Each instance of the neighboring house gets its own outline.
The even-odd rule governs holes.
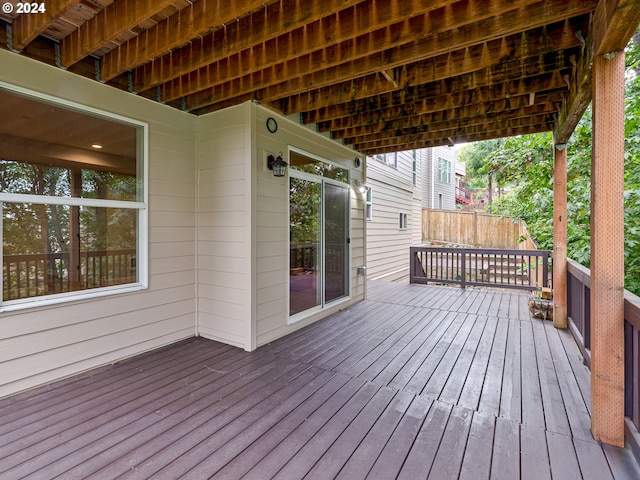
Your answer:
[[[455,200],[456,168],[455,151],[453,147],[437,147],[430,149],[426,149],[423,159],[422,178],[423,191],[422,202],[422,206],[426,208],[442,210],[452,210],[456,209]]]
[[[366,204],[367,276],[372,279],[397,280],[408,276],[409,246],[421,243],[421,198],[422,186],[420,180],[421,159],[424,150],[412,150],[367,158],[366,176],[367,180]]]
[[[419,149],[369,157],[366,172],[368,190],[366,195],[367,201],[366,211],[367,225],[367,269],[368,277],[374,279],[399,280],[407,278],[409,268],[408,259],[410,246],[422,243],[422,208],[431,208],[435,201],[436,208],[454,210],[455,206],[456,173],[460,170],[455,166],[455,153],[453,148],[445,147],[438,147],[431,149]]]
[[[4,262],[7,271],[0,311],[0,397],[122,359],[197,334],[251,351],[364,298],[367,280],[357,269],[365,264],[365,198],[353,185],[364,181],[363,167],[357,153],[251,101],[198,117],[0,49],[0,157],[17,180],[11,192],[3,191]],[[67,217],[66,228],[51,244],[58,252],[24,251],[18,214],[47,223],[63,226],[52,215]],[[30,172],[48,168],[56,184],[37,195],[30,194]],[[100,270],[87,255],[115,261],[115,245],[128,255],[117,269]],[[269,156],[276,158],[281,154],[288,164],[286,176],[277,178],[267,166]],[[26,233],[38,249],[55,233],[45,226]],[[79,269],[65,267],[69,253],[56,245],[67,241],[77,246]],[[26,263],[26,256],[61,266],[53,272]],[[31,284],[16,279],[30,268]],[[80,228],[71,236],[73,216]],[[37,116],[39,123],[24,124]]]

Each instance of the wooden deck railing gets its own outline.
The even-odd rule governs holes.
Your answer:
[[[550,285],[550,266],[551,252],[547,250],[504,250],[480,248],[410,247],[409,282],[414,283],[450,283],[460,285],[463,289],[468,285],[472,285],[529,290],[536,290]]]
[[[80,275],[75,285],[69,272],[69,252],[33,254],[3,255],[3,300],[13,300],[89,288],[133,282],[136,278],[136,253],[135,249],[86,251],[80,253]]]
[[[536,290],[550,285],[550,266],[551,252],[544,250],[519,250],[419,247],[411,247],[410,252],[410,283],[443,283],[458,284],[463,288],[470,285]]]
[[[624,294],[625,350],[625,433],[637,459],[640,459],[640,443],[638,443],[640,426],[640,297],[625,290]],[[591,367],[590,340],[590,270],[574,261],[568,258],[567,290],[568,296],[567,312],[569,319],[569,328],[583,354],[585,364]]]

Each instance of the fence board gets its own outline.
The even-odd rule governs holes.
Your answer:
[[[537,244],[530,238],[525,222],[515,217],[491,215],[475,212],[447,211],[441,210],[423,209],[422,214],[422,240],[438,241],[466,245],[481,246],[487,248],[515,249],[532,250],[537,248]]]

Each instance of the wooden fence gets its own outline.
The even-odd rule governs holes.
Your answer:
[[[529,236],[525,222],[515,217],[491,215],[482,213],[423,209],[422,214],[422,240],[438,241],[457,244],[477,246],[487,248],[532,250],[538,247]]]

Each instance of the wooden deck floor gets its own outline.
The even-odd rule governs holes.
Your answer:
[[[353,479],[488,478],[507,479],[640,478],[640,473],[630,451],[600,445],[592,440],[589,430],[589,375],[570,336],[528,315],[525,294],[372,282],[368,300],[251,353],[200,338],[183,342],[28,393],[0,400],[0,479],[144,478]]]

